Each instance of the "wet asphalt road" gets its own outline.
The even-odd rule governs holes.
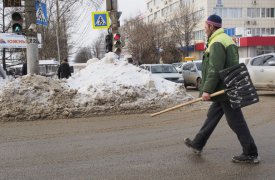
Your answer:
[[[243,164],[233,164],[230,157],[241,152],[241,148],[235,135],[229,128],[223,118],[209,140],[201,156],[194,155],[182,142],[185,137],[193,137],[200,127],[204,119],[209,103],[200,103],[158,116],[153,118],[148,114],[109,116],[81,119],[56,120],[48,121],[16,122],[0,123],[0,180],[18,179],[29,180],[59,179],[63,180],[94,179],[116,179],[120,180],[127,179],[206,179],[250,179],[275,179],[275,130],[275,93],[263,93],[260,97],[261,102],[243,109],[247,121],[259,150],[262,161],[259,165]],[[190,90],[192,95],[197,95],[196,91]]]

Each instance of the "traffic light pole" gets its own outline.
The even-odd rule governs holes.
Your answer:
[[[7,49],[3,48],[2,55],[2,60],[3,68],[6,72],[7,71],[6,66],[6,50]],[[3,3],[2,16],[3,20],[2,18],[3,26],[2,24],[3,32],[4,34],[5,32],[5,10],[4,1]]]
[[[35,4],[36,0],[28,0],[26,1],[25,2],[25,19],[26,25],[27,45],[27,73],[32,75],[35,74],[39,74],[39,69],[38,50],[38,42],[37,38],[36,21],[36,13]],[[31,24],[33,27],[30,29]]]
[[[60,40],[59,42],[60,34],[60,23],[59,8],[59,0],[56,0],[56,4],[57,18],[57,28],[56,32],[57,36],[57,44],[58,56],[58,60],[61,64],[60,49]]]
[[[111,28],[112,36],[113,38],[115,34],[118,34],[118,29],[120,25],[119,24],[119,17],[121,12],[118,12],[118,1],[116,0],[107,0],[106,3],[106,9],[109,13],[111,21]],[[118,53],[116,54],[120,54],[120,52],[116,52],[117,47],[116,49],[113,44],[113,52]],[[120,50],[121,52],[121,49]]]

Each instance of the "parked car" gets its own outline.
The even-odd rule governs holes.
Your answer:
[[[184,80],[182,76],[178,72],[173,65],[169,64],[141,64],[140,67],[149,71],[153,74],[157,75],[167,80],[169,80],[178,83],[184,83]]]
[[[186,63],[182,65],[182,74],[184,81],[184,83],[185,87],[190,86],[195,86],[197,90],[198,89],[201,83],[202,76],[201,72],[202,64],[202,60],[195,60]]]
[[[182,65],[182,62],[175,62],[177,63],[172,63],[173,66],[178,67]]]
[[[172,64],[181,75],[182,72],[182,68],[183,64],[187,63],[185,62],[179,62],[177,63],[172,63]]]
[[[265,54],[254,57],[249,60],[247,64],[247,68],[250,74],[251,78],[252,81],[256,89],[269,90],[275,90],[275,53],[268,53],[270,54]]]
[[[59,67],[59,62],[54,59],[50,60],[39,60],[39,71],[40,75],[48,77],[55,77],[57,75],[58,65]],[[23,64],[20,64],[16,65],[12,65],[7,67],[8,75],[10,75],[16,78],[20,76],[22,76],[22,72]]]

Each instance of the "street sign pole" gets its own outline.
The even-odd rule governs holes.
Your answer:
[[[57,44],[58,56],[58,60],[60,63],[61,64],[60,49],[60,43],[59,39],[60,35],[60,24],[59,9],[59,3],[58,1],[60,0],[56,0],[57,17],[57,28],[56,32],[57,38]]]
[[[25,1],[25,12],[26,18],[25,18],[27,33],[27,73],[32,75],[35,74],[39,74],[39,70],[38,53],[38,44],[36,26],[36,11],[35,6],[36,8],[35,2],[37,1],[33,0],[27,0],[29,1]],[[33,28],[29,29],[30,25],[34,26]]]
[[[108,1],[108,0],[106,2],[106,10],[109,11],[111,22],[111,28],[112,36],[113,36],[118,33],[118,30],[120,25],[119,21],[119,17],[121,14],[121,12],[118,12],[118,1],[116,0],[112,0]],[[117,48],[113,47],[113,51],[117,50],[115,49]]]
[[[7,69],[6,68],[6,50],[7,49],[3,48],[2,59],[3,68],[6,72]],[[3,33],[5,33],[5,5],[2,10],[2,15],[3,29]]]

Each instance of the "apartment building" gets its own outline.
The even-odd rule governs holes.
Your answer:
[[[226,33],[235,38],[236,42],[239,47],[240,57],[251,57],[260,54],[271,52],[275,52],[275,0],[147,0],[147,10],[144,21],[147,22],[156,22],[162,21],[172,16],[179,9],[180,3],[184,2],[193,3],[196,12],[200,11],[203,16],[203,20],[199,24],[194,33],[194,39],[193,50],[195,55],[200,59],[203,54],[199,51],[203,51],[205,39],[204,28],[204,21],[210,14],[216,14],[222,17],[223,21],[223,28],[225,28]]]

